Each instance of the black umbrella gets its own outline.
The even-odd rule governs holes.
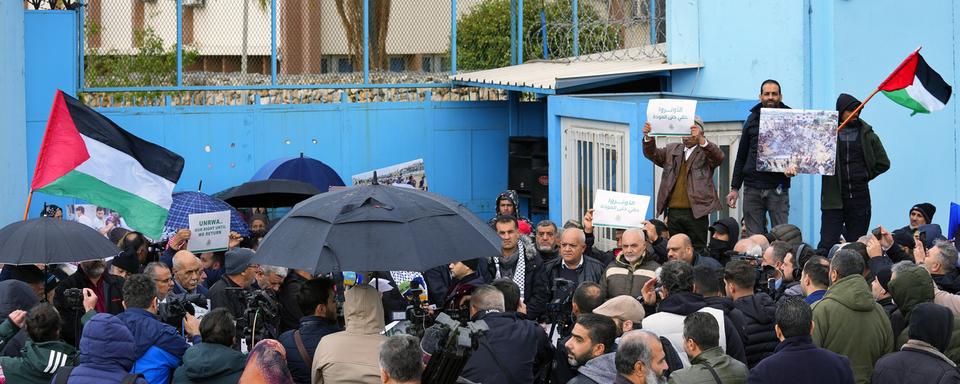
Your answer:
[[[275,225],[261,243],[253,263],[301,269],[311,272],[352,271],[422,271],[455,261],[499,255],[501,240],[491,228],[461,204],[439,195],[414,189],[380,185],[353,187],[321,194],[300,203]]]
[[[212,195],[235,207],[291,207],[304,200],[322,192],[313,185],[301,181],[280,179],[267,179],[247,182]]]
[[[37,263],[48,264],[70,262],[78,262],[104,258],[117,255],[119,251],[116,245],[111,242],[97,231],[85,225],[70,221],[64,221],[49,217],[42,217],[10,224],[0,230],[0,263],[11,264],[32,264]]]

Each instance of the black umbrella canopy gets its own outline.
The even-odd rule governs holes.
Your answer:
[[[118,255],[118,247],[97,231],[85,225],[70,221],[65,221],[49,217],[42,217],[10,224],[0,230],[0,263],[11,264],[31,264],[38,263],[47,264],[86,261]]]
[[[235,207],[266,207],[270,208],[283,207],[291,207],[304,200],[322,192],[313,185],[301,181],[280,179],[267,179],[247,182],[220,192],[213,196],[216,197]]]
[[[254,259],[255,263],[301,269],[309,272],[406,270],[421,271],[460,260],[494,256],[500,253],[500,239],[490,227],[461,204],[438,194],[412,189],[381,185],[352,187],[322,194],[301,202],[276,224],[262,241]]]

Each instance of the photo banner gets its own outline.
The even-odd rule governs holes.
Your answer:
[[[375,170],[379,184],[418,189],[427,191],[428,187],[423,158],[410,161],[393,165],[358,174],[352,176],[352,181],[353,185],[371,185],[373,180],[373,174]]]
[[[834,111],[761,108],[757,154],[757,170],[768,172],[783,172],[792,166],[797,167],[797,173],[809,174],[834,175],[837,150],[837,138],[838,112]]]

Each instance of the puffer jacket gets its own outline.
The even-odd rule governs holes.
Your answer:
[[[379,362],[379,347],[387,338],[380,333],[384,331],[384,315],[379,291],[373,287],[365,284],[356,286],[345,292],[344,312],[345,330],[324,336],[317,346],[312,365],[312,383],[372,383],[379,382],[380,373]]]
[[[246,356],[230,347],[213,343],[200,343],[191,347],[185,352],[183,365],[177,368],[173,376],[173,382],[188,384],[198,383],[211,384],[233,384],[238,382],[244,370],[246,362]]]
[[[813,320],[816,325],[812,334],[812,339],[816,345],[848,357],[857,383],[865,383],[869,381],[876,361],[893,349],[893,338],[890,320],[883,309],[873,298],[870,288],[861,275],[851,275],[842,278],[831,285],[823,299],[813,307]]]
[[[611,352],[594,358],[590,360],[578,370],[579,374],[566,383],[568,384],[591,384],[610,383],[616,381],[617,373],[615,359],[615,353]]]
[[[683,321],[686,316],[694,312],[707,312],[716,318],[721,329],[719,344],[726,354],[742,362],[746,363],[746,358],[741,335],[732,322],[721,310],[708,307],[701,295],[688,292],[675,292],[670,294],[658,304],[657,313],[647,317],[643,321],[643,328],[652,331],[658,335],[668,339],[682,361],[684,366],[689,366],[689,359],[683,349]]]
[[[641,259],[637,265],[633,265],[626,260],[622,254],[607,266],[601,283],[601,291],[606,298],[610,298],[622,295],[628,295],[632,297],[636,297],[641,296],[642,285],[652,278],[656,277],[656,271],[661,265],[653,260],[654,255],[647,254]]]
[[[18,357],[0,357],[0,366],[7,382],[33,384],[49,383],[54,373],[63,366],[73,366],[77,364],[78,352],[74,347],[59,340],[36,343],[28,339],[22,349],[22,355]],[[0,325],[0,340],[6,341],[18,334],[19,329],[8,319]]]
[[[719,346],[704,350],[697,356],[691,360],[691,366],[672,373],[669,379],[669,383],[676,384],[714,384],[716,381],[713,375],[706,365],[710,364],[723,384],[742,384],[746,382],[749,372],[747,366],[743,363],[732,358],[724,354],[723,350]]]
[[[134,336],[122,321],[116,317],[108,314],[96,314],[84,325],[80,345],[79,363],[70,373],[68,384],[89,384],[120,383],[127,377],[134,365],[135,345]],[[144,384],[148,382],[143,379],[137,379],[137,384]],[[60,369],[56,375],[62,374],[64,369]],[[56,382],[55,376],[51,382]]]
[[[163,384],[169,382],[173,370],[180,366],[184,354],[189,346],[186,342],[172,326],[159,321],[155,315],[145,310],[138,308],[130,308],[115,317],[124,322],[135,338],[135,349],[132,356],[136,359],[133,370],[136,374],[141,372],[150,384]]]
[[[908,341],[908,335],[910,320],[914,308],[920,304],[934,302],[934,285],[928,272],[922,268],[912,268],[899,273],[896,278],[891,280],[888,285],[889,291],[893,299],[898,305],[898,310],[891,315],[892,331],[895,338],[894,348],[898,349]],[[951,339],[949,344],[943,352],[947,357],[954,361],[960,361],[960,319],[955,319],[953,323],[953,330]]]
[[[772,354],[780,342],[774,329],[776,307],[770,296],[763,294],[757,294],[739,298],[734,301],[734,306],[742,312],[746,319],[746,324],[741,333],[745,340],[744,344],[748,366],[752,368],[762,360]]]

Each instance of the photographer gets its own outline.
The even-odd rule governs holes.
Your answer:
[[[133,357],[135,361],[133,373],[142,373],[149,383],[169,383],[171,372],[181,364],[182,358],[189,345],[173,326],[162,323],[157,317],[158,302],[157,295],[157,287],[150,277],[143,274],[136,274],[127,279],[123,287],[125,311],[116,316],[134,335],[135,348]],[[195,344],[200,342],[199,321],[188,313],[184,319],[184,330],[193,340]]]
[[[287,362],[291,375],[295,383],[310,383],[311,375],[311,367],[317,346],[320,341],[324,336],[341,330],[337,321],[337,306],[334,290],[334,283],[330,278],[322,277],[305,282],[299,289],[297,299],[301,312],[309,315],[301,318],[299,322],[299,328],[285,332],[278,337],[278,341],[283,345],[287,352]]]
[[[200,321],[200,331],[203,341],[190,347],[183,355],[183,365],[177,368],[173,376],[173,382],[180,383],[234,383],[238,382],[246,364],[246,356],[231,348],[236,339],[236,329],[233,316],[224,307],[210,312]]]
[[[225,256],[226,263],[225,274],[208,291],[212,309],[226,307],[236,319],[244,318],[246,307],[245,295],[251,290],[249,288],[255,279],[259,266],[251,263],[255,251],[245,248],[238,248],[227,252]]]
[[[443,302],[443,308],[447,309],[458,310],[464,306],[463,298],[467,295],[476,287],[485,283],[477,272],[480,259],[470,259],[452,263],[449,265],[450,273],[453,279],[447,291],[447,294]]]
[[[122,288],[124,283],[123,279],[106,273],[105,261],[101,260],[93,260],[80,263],[78,271],[59,283],[54,299],[54,304],[59,311],[65,325],[62,334],[64,341],[78,346],[78,330],[76,325],[82,313],[77,313],[82,309],[78,304],[72,307],[68,305],[68,301],[65,296],[65,292],[74,288],[81,290],[85,288],[92,290],[97,299],[94,309],[99,313],[118,314],[124,310],[122,303],[124,297]],[[76,297],[80,298],[79,292],[75,291],[70,292],[77,292]],[[83,300],[81,298],[76,304]]]
[[[470,357],[462,371],[461,376],[471,381],[479,383],[506,383],[511,384],[532,383],[539,373],[539,368],[549,357],[550,349],[545,332],[536,323],[523,319],[516,314],[504,312],[504,295],[496,288],[485,284],[475,288],[470,298],[470,321],[484,320],[490,329],[481,340],[481,345]]]

